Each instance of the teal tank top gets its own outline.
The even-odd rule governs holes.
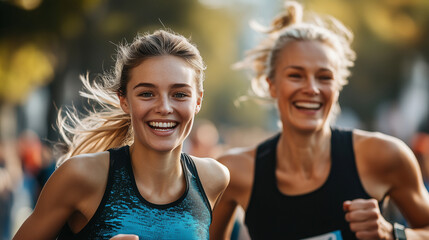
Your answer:
[[[184,153],[181,154],[181,161],[182,167],[186,181],[186,189],[183,195],[178,199],[172,203],[161,205],[150,203],[142,197],[137,188],[131,165],[131,160],[128,146],[116,149],[110,149],[110,165],[107,184],[105,192],[101,202],[94,215],[88,223],[81,231],[76,234],[72,232],[67,223],[60,232],[58,239],[108,239],[118,234],[134,234],[139,236],[139,239],[209,239],[209,228],[212,216],[212,211],[209,202],[199,179],[197,171],[194,163],[190,156]]]

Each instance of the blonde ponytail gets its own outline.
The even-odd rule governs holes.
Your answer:
[[[133,141],[133,135],[130,116],[123,111],[120,106],[119,100],[115,92],[110,92],[99,83],[94,82],[91,86],[88,76],[81,76],[80,78],[84,86],[85,91],[81,91],[80,95],[101,106],[103,110],[99,111],[94,109],[86,116],[81,119],[75,108],[67,109],[66,110],[60,109],[58,116],[57,123],[59,128],[59,132],[64,141],[65,153],[59,157],[57,165],[61,164],[70,157],[84,153],[93,153],[103,151],[109,149],[131,144]]]
[[[273,33],[279,31],[284,28],[293,24],[297,24],[302,22],[303,13],[303,9],[301,5],[296,2],[290,2],[288,1],[284,3],[285,11],[280,14],[276,17],[275,17],[271,23],[271,25],[267,33]]]

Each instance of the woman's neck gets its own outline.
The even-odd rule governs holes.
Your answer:
[[[137,183],[141,183],[152,189],[157,189],[161,192],[163,192],[170,187],[174,183],[183,178],[183,172],[180,161],[182,146],[177,147],[177,148],[167,152],[162,152],[154,151],[136,143],[134,143],[130,148],[131,163],[134,175]]]
[[[317,167],[330,161],[331,137],[331,131],[329,125],[320,130],[311,133],[292,130],[290,128],[284,129],[277,145],[277,168],[287,172],[293,172],[295,173],[300,172],[307,176],[311,176]]]

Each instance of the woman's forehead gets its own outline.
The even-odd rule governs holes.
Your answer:
[[[293,41],[286,43],[282,49],[277,57],[277,67],[294,66],[298,66],[304,68],[308,68],[312,67],[332,69],[333,70],[337,69],[339,61],[339,56],[337,52],[328,44],[324,43],[320,41],[313,40],[309,41],[305,40],[303,41]]]
[[[184,60],[178,57],[172,56],[160,56],[147,59],[131,70],[130,79],[130,84],[135,85],[141,83],[146,83],[155,85],[164,84],[168,85],[177,84],[186,84],[191,86],[195,86],[195,72],[193,68]]]

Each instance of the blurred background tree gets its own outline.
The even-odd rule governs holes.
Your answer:
[[[233,101],[246,94],[249,86],[248,75],[244,72],[232,70],[231,65],[243,57],[245,51],[253,46],[261,39],[261,35],[255,34],[248,25],[249,19],[254,19],[265,25],[282,7],[283,1],[241,0],[174,0],[138,1],[100,0],[0,0],[0,119],[2,135],[12,135],[29,128],[37,132],[42,138],[57,142],[58,136],[54,126],[58,107],[74,104],[79,110],[89,105],[78,96],[81,85],[78,76],[89,71],[91,78],[112,67],[116,44],[126,40],[130,42],[137,32],[146,32],[161,28],[170,28],[190,38],[197,44],[208,67],[206,74],[204,106],[198,117],[210,119],[221,131],[221,135],[236,134],[253,134],[258,138],[265,137],[264,132],[272,132],[277,130],[275,111],[252,102],[244,102],[237,108]],[[358,1],[336,0],[308,0],[302,1],[308,9],[335,16],[351,28],[355,34],[354,47],[358,56],[349,85],[343,90],[340,100],[343,112],[338,121],[338,125],[381,131],[399,136],[405,140],[427,111],[428,100],[429,14],[429,2],[425,0],[384,0],[376,1],[366,0]],[[247,145],[246,137],[236,137],[235,145]],[[242,133],[242,129],[255,129]],[[410,126],[401,126],[404,121]]]

